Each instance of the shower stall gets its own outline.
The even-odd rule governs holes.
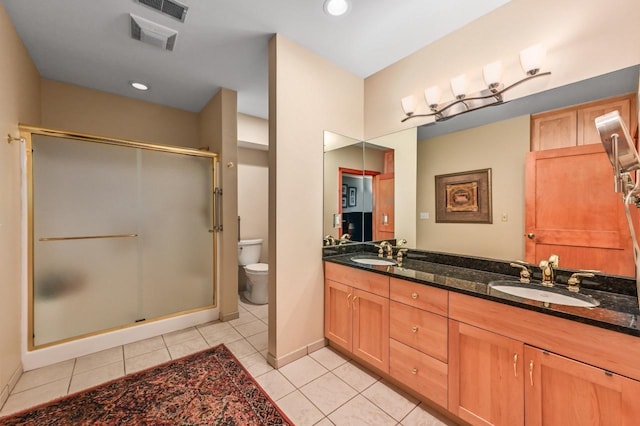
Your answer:
[[[216,307],[216,213],[216,154],[200,150],[143,143],[25,126],[20,126],[26,147],[28,278],[28,346],[31,350],[159,319]]]

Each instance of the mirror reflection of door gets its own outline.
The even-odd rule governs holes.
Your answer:
[[[394,187],[395,183],[394,168],[394,151],[390,149],[383,152],[384,164],[382,173],[374,176],[373,181],[373,235],[374,240],[390,239],[394,238]]]
[[[381,172],[376,171],[352,169],[339,167],[339,171],[338,182],[339,212],[341,219],[341,225],[338,230],[340,237],[346,234],[349,234],[351,241],[371,241],[373,233],[372,219],[373,211],[373,177]]]

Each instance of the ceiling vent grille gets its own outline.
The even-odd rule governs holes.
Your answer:
[[[182,22],[185,20],[188,7],[177,2],[172,0],[136,0],[141,4],[147,6],[172,17]]]
[[[131,36],[132,38],[166,50],[173,51],[178,32],[174,30],[132,14],[130,14]]]

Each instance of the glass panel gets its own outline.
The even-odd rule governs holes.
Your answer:
[[[34,344],[38,345],[132,322],[137,319],[137,250],[135,237],[42,241],[42,239],[89,237],[136,233],[136,158],[134,150],[107,145],[33,135],[34,255]]]
[[[141,182],[139,187],[141,203],[140,217],[145,219],[140,221],[142,276],[142,302],[144,318],[151,318],[214,304],[213,285],[213,233],[209,232],[212,227],[212,159],[150,151],[141,151]]]

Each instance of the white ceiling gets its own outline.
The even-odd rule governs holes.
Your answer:
[[[361,77],[367,77],[511,0],[352,0],[351,12],[340,18],[330,17],[323,13],[323,0],[178,0],[189,7],[184,24],[132,0],[1,0],[42,77],[196,112],[200,111],[220,87],[236,90],[238,94],[238,111],[266,119],[268,112],[267,42],[275,32]],[[129,21],[130,12],[179,32],[173,53],[131,39]],[[130,80],[143,80],[152,87],[147,93],[136,92],[127,85]]]

